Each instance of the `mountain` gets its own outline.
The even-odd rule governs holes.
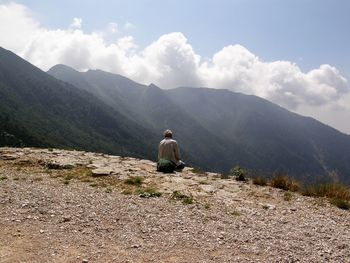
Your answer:
[[[70,84],[60,81],[44,72],[7,50],[0,47],[0,145],[21,146],[53,147],[83,149],[115,154],[135,156],[143,156],[154,159],[156,154],[155,141],[151,141],[155,136],[148,130],[143,128],[135,122],[86,91],[82,91]],[[144,140],[145,136],[150,140]]]
[[[184,151],[184,159],[194,165],[210,170],[225,172],[233,166],[238,164],[248,169],[263,173],[271,173],[275,171],[283,171],[305,182],[311,182],[330,179],[329,175],[350,184],[350,136],[344,134],[311,118],[301,116],[286,110],[261,98],[232,92],[227,90],[185,87],[168,90],[162,90],[155,85],[145,86],[121,76],[97,70],[90,70],[86,72],[80,72],[63,65],[57,65],[48,71],[52,76],[72,84],[85,91],[89,92],[114,109],[121,112],[144,127],[159,133],[160,129],[171,128]]]
[[[161,140],[162,132],[168,128],[172,129],[176,137],[181,143],[180,148],[183,157],[189,164],[209,170],[218,170],[223,171],[228,167],[231,162],[224,140],[215,135],[198,123],[195,119],[191,117],[178,105],[171,100],[163,90],[152,84],[148,86],[139,84],[133,81],[119,75],[112,74],[98,70],[90,70],[86,72],[78,72],[66,66],[61,65],[57,65],[47,72],[53,76],[64,81],[69,82],[82,90],[90,92],[113,108],[123,113],[129,118],[134,120],[142,126],[153,131],[158,134],[157,140]],[[209,148],[205,142],[210,142]]]

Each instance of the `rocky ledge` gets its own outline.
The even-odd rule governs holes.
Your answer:
[[[274,188],[257,186],[250,183],[239,182],[214,173],[208,173],[189,168],[180,173],[164,174],[156,172],[155,163],[145,160],[93,153],[52,149],[16,148],[0,148],[0,262],[348,262],[350,258],[350,213],[332,206],[324,199],[306,197]]]

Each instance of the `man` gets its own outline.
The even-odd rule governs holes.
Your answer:
[[[164,138],[160,143],[158,149],[158,159],[157,170],[159,171],[168,172],[172,172],[175,170],[180,170],[180,171],[185,167],[185,163],[180,160],[180,156],[179,149],[178,145],[176,141],[172,139],[172,131],[168,129],[164,132]]]

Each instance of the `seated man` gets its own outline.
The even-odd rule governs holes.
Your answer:
[[[172,172],[175,170],[180,170],[180,171],[185,167],[185,163],[180,160],[180,156],[179,149],[178,145],[176,141],[172,139],[172,131],[168,129],[164,132],[164,139],[160,142],[158,150],[158,159],[157,170],[159,171],[168,172]]]

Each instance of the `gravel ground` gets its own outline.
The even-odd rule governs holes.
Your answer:
[[[330,205],[327,200],[304,197],[294,193],[290,201],[284,201],[285,192],[281,190],[237,182],[231,179],[220,179],[219,175],[207,173],[196,174],[187,169],[182,173],[167,175],[155,173],[153,164],[149,161],[87,153],[52,150],[0,148],[0,262],[158,262],[350,262],[350,213]],[[79,179],[86,166],[90,169],[107,169],[112,162],[114,171],[107,176],[95,177],[91,174]],[[135,192],[137,187],[143,188],[151,186],[161,193],[161,197],[141,198]],[[74,167],[67,169],[48,169],[48,163],[58,163],[63,159],[66,166],[68,159]],[[127,185],[124,180],[131,176],[139,176],[145,178],[141,186]],[[186,205],[182,200],[174,200],[171,194],[176,190],[192,198]]]

